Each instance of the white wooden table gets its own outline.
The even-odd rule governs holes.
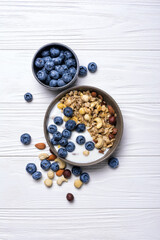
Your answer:
[[[29,240],[34,239],[43,240],[56,239],[77,240],[81,239],[94,240],[160,240],[160,234],[160,96],[160,0],[61,0],[49,0],[45,1],[37,0],[0,0],[0,7],[0,112],[0,240]],[[90,74],[86,77],[77,81],[77,85],[87,84],[102,88],[116,99],[121,108],[124,118],[124,133],[122,141],[116,154],[120,161],[120,167],[115,171],[109,168],[106,161],[102,163],[87,169],[91,177],[91,182],[80,190],[75,189],[73,185],[73,179],[61,187],[54,184],[53,188],[47,190],[42,181],[36,184],[25,171],[25,167],[28,162],[34,162],[39,165],[38,152],[33,145],[38,142],[44,142],[43,125],[43,118],[47,107],[56,94],[45,89],[36,82],[31,71],[31,62],[33,55],[38,48],[49,42],[61,42],[73,48],[77,54],[82,65],[86,65],[91,61],[95,61],[98,65],[98,70],[96,74]],[[20,135],[25,132],[30,133],[33,140],[31,145],[26,147],[19,142]],[[65,198],[66,192],[72,192],[75,196],[75,204],[69,204]],[[24,93],[29,92],[33,94],[35,100],[31,103],[26,103],[23,98]]]

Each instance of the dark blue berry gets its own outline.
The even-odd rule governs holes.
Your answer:
[[[61,87],[67,84],[61,79],[58,79],[57,84],[60,88]]]
[[[94,149],[95,147],[95,146],[94,142],[90,141],[89,141],[85,143],[85,146],[86,150],[90,151]]]
[[[96,72],[97,68],[97,64],[93,62],[92,62],[88,64],[88,70],[92,73]]]
[[[64,58],[64,52],[63,49],[60,53],[59,58],[60,56],[63,60]]]
[[[51,140],[51,144],[54,146],[59,144],[59,141],[58,141],[53,138]]]
[[[61,75],[62,75],[66,72],[65,71],[62,65],[57,65],[56,67],[55,65],[55,70]]]
[[[72,68],[69,68],[68,72],[70,73],[72,77],[74,77],[76,73],[76,68],[74,67],[70,67]]]
[[[54,47],[50,49],[51,58],[52,57],[58,57],[60,53],[60,50],[57,48]]]
[[[62,78],[65,83],[69,83],[72,79],[72,77],[70,73],[66,72],[62,75]]]
[[[48,85],[50,84],[48,83],[52,80],[51,79],[49,75],[47,75],[47,79],[45,80],[45,84]]]
[[[31,141],[31,136],[27,133],[23,133],[25,134],[21,135],[20,140],[24,145],[29,145]]]
[[[108,164],[110,167],[115,169],[116,168],[119,166],[119,160],[116,158],[112,157],[108,160]]]
[[[46,171],[47,170],[49,170],[51,166],[51,165],[50,161],[49,161],[45,159],[46,160],[42,160],[40,166],[41,164],[41,168]]]
[[[51,59],[53,60],[55,65],[59,65],[62,64],[63,59],[60,57],[55,58]]]
[[[54,67],[54,63],[51,59],[49,62],[48,60],[45,64],[45,68],[47,71],[51,71]]]
[[[77,125],[75,130],[80,133],[80,132],[84,132],[86,129],[86,128],[85,124],[81,123]]]
[[[62,136],[68,139],[71,137],[71,131],[70,131],[66,129],[65,128],[62,132]]]
[[[52,80],[49,82],[49,86],[52,87],[56,87],[57,85],[57,80]]]
[[[44,65],[44,59],[42,58],[37,58],[35,61],[35,66],[39,68],[42,68]]]
[[[84,66],[80,66],[79,68],[79,72],[78,76],[83,77],[87,75],[87,68]]]
[[[73,120],[68,120],[65,124],[66,129],[70,131],[73,131],[74,130],[76,126],[76,122]]]
[[[65,72],[69,71],[68,70],[68,67],[64,64],[62,66]]]
[[[59,78],[59,73],[57,71],[53,70],[51,71],[50,72],[50,77],[56,80]]]
[[[53,59],[49,56],[45,56],[47,57],[43,57],[44,62],[46,62],[51,60]]]
[[[90,179],[89,174],[85,172],[80,175],[80,180],[84,183],[88,183]]]
[[[57,131],[57,132],[53,134],[53,138],[55,141],[59,141],[62,137],[62,133],[61,133]]]
[[[72,117],[73,113],[73,109],[70,107],[66,107],[65,109],[64,107],[63,114],[68,117]]]
[[[83,145],[85,142],[85,137],[81,135],[79,136],[77,136],[76,141],[79,145]]]
[[[49,125],[47,129],[49,133],[53,134],[53,133],[57,132],[57,126],[52,124],[50,125]]]
[[[26,171],[30,174],[32,175],[35,171],[36,173],[37,168],[35,164],[33,163],[28,163],[26,167]]]
[[[72,67],[70,66],[76,67],[76,60],[72,58],[70,58],[66,60],[65,63],[68,68]]]
[[[27,93],[24,95],[24,99],[28,102],[31,102],[33,98],[31,93]]]
[[[53,171],[55,172],[59,170],[59,166],[57,162],[53,162],[51,165],[52,172]]]
[[[66,50],[64,53],[64,56],[66,60],[70,58],[72,58],[73,55],[72,54],[70,51]]]
[[[73,175],[77,176],[81,176],[80,175],[82,171],[81,168],[77,166],[73,166],[72,169],[72,171]]]
[[[42,173],[39,171],[37,171],[32,174],[32,178],[35,180],[39,180],[42,176]]]
[[[67,138],[62,137],[59,142],[59,146],[60,144],[63,148],[64,147],[68,144],[68,142]]]
[[[42,51],[41,55],[42,57],[46,57],[50,55],[50,54],[49,50],[46,50]]]
[[[63,124],[63,120],[62,117],[58,116],[54,118],[54,123],[57,125],[62,125]]]
[[[70,143],[69,141],[66,147],[66,150],[69,152],[73,152],[75,149],[75,144],[74,143],[70,141]]]
[[[37,76],[40,81],[45,81],[47,79],[47,75],[45,71],[43,70],[41,70],[37,72]]]
[[[61,149],[58,149],[58,156],[62,158],[66,158],[67,154],[67,150],[63,148],[59,148]]]

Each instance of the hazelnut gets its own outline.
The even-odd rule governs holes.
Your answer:
[[[114,116],[110,116],[109,119],[109,123],[113,125],[116,123],[116,118]]]
[[[93,97],[96,97],[97,95],[97,93],[95,92],[91,92],[91,96]]]
[[[100,95],[98,95],[98,99],[99,97],[102,101],[103,99],[104,98]]]
[[[113,139],[115,136],[113,134],[109,134],[108,138],[109,136],[109,139]]]
[[[118,131],[118,129],[117,128],[113,128],[112,134],[116,135]]]
[[[115,112],[113,108],[111,107],[113,106],[108,105],[107,108],[108,106],[108,110],[110,114],[114,115]]]

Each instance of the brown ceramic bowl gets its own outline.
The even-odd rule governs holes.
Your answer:
[[[98,159],[92,162],[86,163],[76,163],[68,159],[64,159],[60,158],[64,161],[73,165],[83,166],[87,166],[96,164],[104,160],[109,158],[114,153],[118,146],[120,142],[122,136],[123,130],[123,119],[121,111],[118,105],[112,97],[104,91],[95,87],[89,86],[75,86],[77,87],[73,87],[62,92],[58,95],[56,97],[50,104],[46,112],[44,120],[44,132],[46,140],[50,148],[53,152],[54,154],[58,156],[57,152],[53,145],[51,144],[48,132],[47,130],[48,120],[50,113],[53,107],[64,95],[72,90],[79,90],[86,91],[84,90],[94,91],[98,93],[98,94],[102,96],[105,102],[113,107],[117,115],[117,120],[116,127],[118,130],[117,134],[115,138],[116,139],[112,147],[108,150],[106,154],[103,155]]]

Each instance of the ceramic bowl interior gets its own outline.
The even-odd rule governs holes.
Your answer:
[[[35,78],[41,85],[50,90],[55,91],[60,91],[65,89],[69,87],[77,80],[79,69],[79,61],[77,56],[73,50],[67,46],[63,44],[59,43],[51,43],[46,45],[45,45],[40,48],[35,54],[32,61],[32,71]],[[60,49],[61,50],[65,50],[63,51],[69,50],[73,55],[76,61],[76,68],[77,70],[75,75],[71,81],[67,84],[61,87],[50,87],[50,86],[45,84],[37,78],[37,73],[40,69],[36,67],[34,63],[35,63],[36,58],[41,57],[41,52],[45,50],[48,50],[53,47],[56,47]]]
[[[46,140],[50,148],[56,156],[57,155],[58,155],[56,150],[52,144],[51,145],[49,134],[47,130],[48,120],[52,109],[60,100],[64,95],[72,90],[76,90],[85,91],[87,90],[96,92],[102,96],[105,102],[113,107],[117,115],[117,120],[116,127],[118,130],[117,134],[115,138],[115,141],[112,147],[108,150],[106,154],[102,155],[102,157],[101,157],[95,161],[87,163],[76,163],[67,159],[61,159],[73,165],[83,166],[87,166],[95,164],[107,159],[114,153],[118,146],[120,142],[122,136],[123,130],[123,119],[120,108],[113,98],[108,94],[102,90],[95,87],[89,86],[79,86],[77,87],[73,87],[62,92],[51,102],[46,112],[44,120],[44,132]]]

